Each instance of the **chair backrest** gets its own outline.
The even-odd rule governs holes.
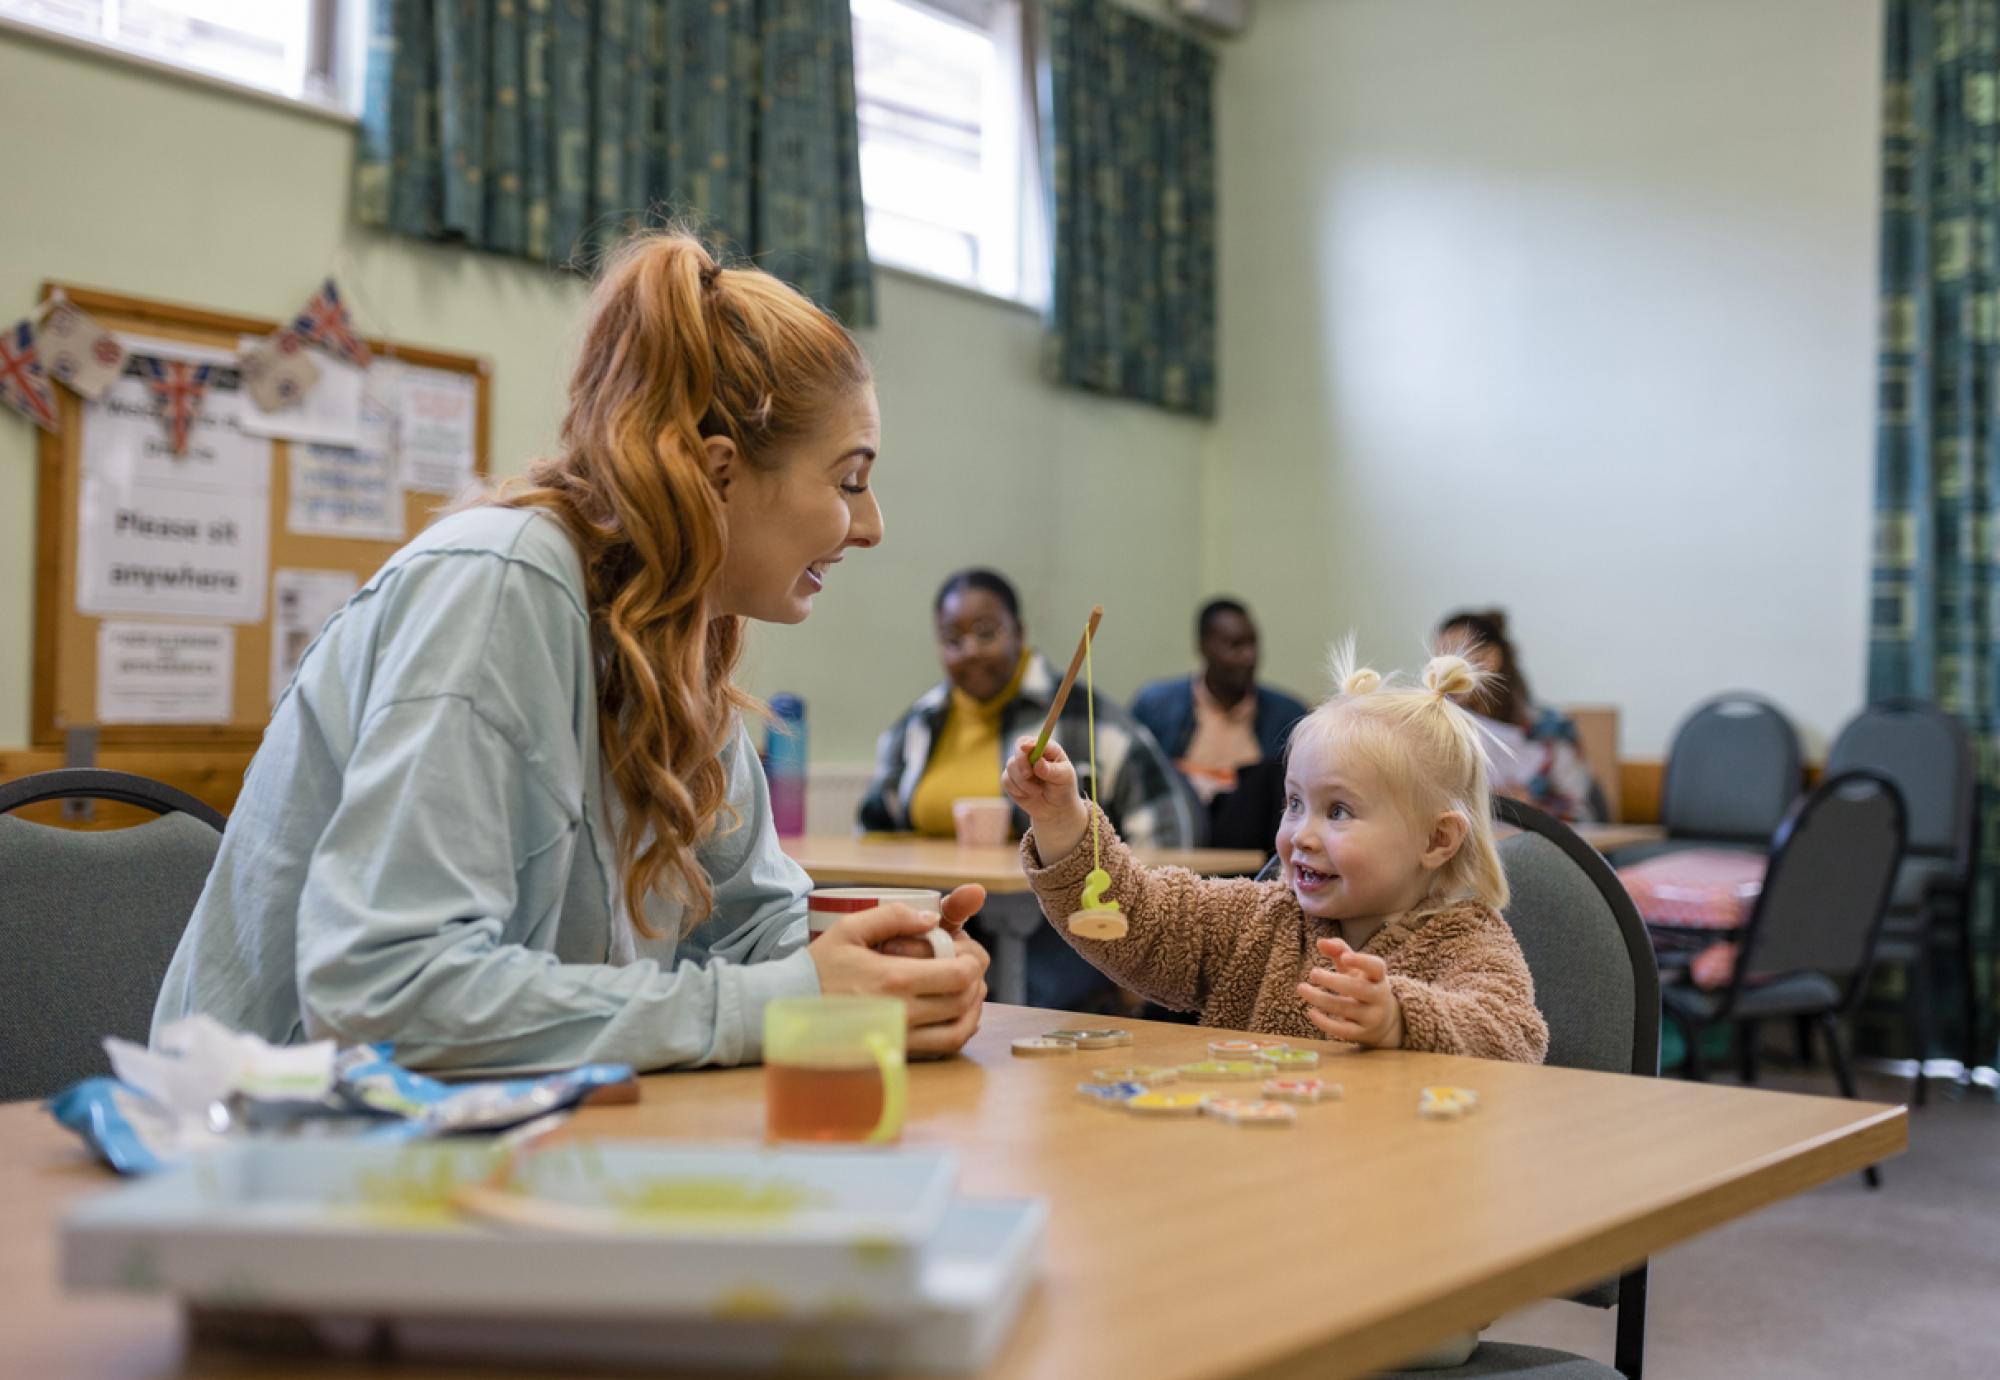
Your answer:
[[[1549,1065],[1656,1077],[1659,1065],[1660,1005],[1658,972],[1650,937],[1633,901],[1607,862],[1566,825],[1533,806],[1504,797],[1495,798],[1495,820],[1518,831],[1499,840],[1498,848],[1511,893],[1505,915],[1534,978],[1536,1002],[1550,1030]],[[1638,1375],[1643,1353],[1648,1272],[1644,1262],[1616,1280],[1599,1283],[1569,1296],[1572,1301],[1600,1308],[1618,1307],[1617,1368],[1626,1375]]]
[[[1974,834],[1975,758],[1970,737],[1958,719],[1926,700],[1893,698],[1867,707],[1843,728],[1828,751],[1827,776],[1858,769],[1875,772],[1897,785],[1907,812],[1906,852],[1913,855],[1950,859],[1969,871]]]
[[[1658,1076],[1660,1015],[1659,977],[1650,936],[1629,894],[1607,862],[1568,826],[1533,806],[1505,797],[1494,798],[1495,821],[1516,830],[1497,844],[1511,894],[1505,915],[1534,978],[1536,1001],[1550,1030],[1548,1064],[1616,1073]],[[1568,1296],[1575,1302],[1598,1308],[1617,1307],[1616,1364],[1622,1375],[1639,1375],[1644,1351],[1648,1265],[1642,1262],[1615,1280],[1604,1281]],[[1257,875],[1262,882],[1282,875],[1282,861],[1274,855]]]
[[[1659,981],[1651,941],[1629,895],[1607,863],[1564,824],[1534,807],[1501,797],[1495,801],[1496,820],[1519,831],[1500,839],[1498,848],[1512,896],[1505,913],[1534,978],[1536,999],[1550,1030],[1549,1064],[1647,1076],[1658,1073]]]
[[[1719,1016],[1725,1016],[1745,983],[1786,973],[1815,972],[1845,985],[1843,1007],[1857,997],[1868,970],[1904,847],[1905,808],[1895,783],[1873,772],[1851,771],[1824,780],[1794,805],[1778,829],[1763,885],[1743,932],[1733,982]]]
[[[1699,705],[1677,729],[1669,750],[1662,795],[1662,819],[1668,835],[1765,846],[1801,789],[1803,778],[1802,752],[1796,730],[1781,711],[1764,699],[1743,693],[1729,693]]]
[[[108,1034],[145,1042],[159,988],[219,849],[222,818],[213,809],[168,787],[128,774],[77,769],[39,774],[0,787],[0,812],[44,800],[78,796],[121,800],[161,811],[161,817],[126,829],[83,831],[48,827],[0,813],[0,951],[8,956],[0,966],[0,1101],[46,1095],[80,1079],[108,1071],[100,1040]]]

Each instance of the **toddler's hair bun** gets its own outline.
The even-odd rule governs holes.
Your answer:
[[[1461,655],[1446,653],[1434,657],[1426,664],[1422,677],[1423,685],[1439,698],[1457,697],[1475,691],[1483,675]]]
[[[1328,668],[1330,679],[1339,696],[1368,695],[1381,687],[1384,679],[1380,673],[1359,664],[1354,635],[1350,632],[1333,644],[1329,651]]]

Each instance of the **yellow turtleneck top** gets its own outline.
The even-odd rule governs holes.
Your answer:
[[[920,835],[951,838],[956,832],[952,806],[959,799],[999,796],[1002,759],[1001,734],[1004,711],[1020,689],[1033,655],[1025,649],[1011,680],[998,695],[987,701],[976,700],[954,687],[951,692],[949,708],[925,772],[913,792],[910,804],[911,827]]]

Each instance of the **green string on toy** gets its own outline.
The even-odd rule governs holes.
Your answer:
[[[1090,789],[1092,808],[1091,833],[1094,866],[1086,879],[1081,893],[1080,904],[1084,910],[1115,911],[1120,909],[1118,902],[1103,900],[1103,894],[1112,881],[1101,865],[1101,848],[1099,824],[1101,813],[1098,791],[1098,772],[1095,748],[1093,639],[1086,630],[1085,639],[1085,666],[1087,721],[1091,778]]]

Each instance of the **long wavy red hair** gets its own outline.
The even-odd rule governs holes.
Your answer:
[[[616,845],[626,913],[637,932],[651,936],[643,901],[656,888],[682,902],[685,934],[713,911],[713,891],[695,851],[712,834],[741,824],[728,814],[723,752],[741,714],[762,708],[731,681],[744,644],[743,619],[723,614],[716,602],[728,533],[727,511],[704,463],[707,438],[728,437],[746,464],[765,471],[782,464],[787,446],[810,434],[829,409],[871,380],[867,362],[849,333],[795,290],[759,269],[725,267],[691,234],[664,232],[637,236],[611,255],[592,293],[556,456],[537,461],[493,498],[505,506],[547,508],[561,520],[581,554],[598,663],[598,717],[607,770],[626,810]]]

